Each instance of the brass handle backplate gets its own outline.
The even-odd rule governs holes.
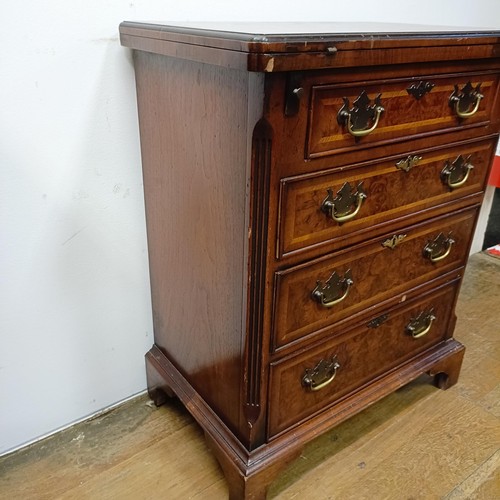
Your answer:
[[[355,217],[361,208],[363,201],[368,197],[362,188],[362,181],[357,185],[356,190],[352,188],[349,182],[346,182],[337,192],[335,196],[332,189],[327,189],[328,196],[323,201],[320,209],[330,217],[330,218],[339,223],[347,222]]]
[[[309,391],[319,391],[328,385],[333,381],[340,366],[336,355],[329,359],[322,359],[314,368],[305,370],[305,373],[302,378],[302,386]]]
[[[412,318],[406,327],[406,332],[411,335],[415,339],[423,337],[428,334],[436,317],[433,313],[433,309],[429,309],[431,310],[424,311],[414,318]]]
[[[457,116],[461,118],[468,118],[474,115],[479,109],[481,99],[484,97],[480,92],[481,83],[477,84],[475,88],[474,88],[469,80],[466,85],[460,91],[458,85],[454,85],[455,89],[450,96],[449,101],[450,106],[453,108]]]
[[[349,99],[345,97],[343,99],[344,103],[338,112],[337,119],[339,124],[347,127],[348,132],[353,136],[359,138],[367,135],[374,131],[378,125],[381,114],[385,111],[381,103],[381,93],[375,98],[372,106],[371,101],[364,89],[357,99],[353,101],[353,107],[350,109]]]
[[[460,155],[451,163],[447,161],[444,168],[441,173],[441,180],[451,189],[455,189],[465,184],[468,179],[470,172],[474,167],[470,162],[470,156],[465,159]]]
[[[324,285],[318,280],[316,286],[312,292],[312,298],[326,308],[329,308],[343,301],[348,295],[351,287],[353,283],[351,270],[349,268],[342,279],[335,270]]]
[[[442,260],[446,258],[451,252],[452,246],[455,242],[451,237],[451,232],[447,237],[441,231],[434,240],[428,242],[425,246],[423,252],[424,257],[428,258],[432,263],[437,262]]]

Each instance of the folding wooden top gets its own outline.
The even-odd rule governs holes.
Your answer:
[[[321,68],[343,67],[404,62],[425,62],[442,60],[491,58],[500,56],[500,31],[496,30],[403,24],[377,23],[329,23],[325,22],[289,23],[187,23],[123,22],[120,26],[121,44],[134,49],[240,69],[269,72]]]

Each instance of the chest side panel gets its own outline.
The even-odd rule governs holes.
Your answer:
[[[249,148],[251,144],[247,136],[250,119],[248,103],[249,86],[259,84],[246,72],[138,52],[135,57],[148,235],[155,342],[226,423],[233,428],[238,426],[240,414],[240,386],[246,322],[248,237]]]

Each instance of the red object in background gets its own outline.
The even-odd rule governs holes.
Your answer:
[[[495,156],[492,169],[490,175],[488,182],[489,185],[494,185],[492,186],[500,187],[500,156]]]
[[[500,245],[496,245],[487,249],[486,248],[486,253],[494,257],[500,258]]]

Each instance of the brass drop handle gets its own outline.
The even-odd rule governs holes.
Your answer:
[[[483,95],[478,93],[475,98],[475,104],[471,111],[465,111],[465,112],[460,110],[461,101],[460,98],[454,98],[454,105],[455,113],[461,118],[467,118],[472,116],[478,111],[480,103],[480,100],[484,97]]]
[[[358,213],[361,208],[364,199],[366,199],[366,195],[361,192],[356,193],[356,198],[355,209],[351,213],[342,216],[336,215],[335,210],[333,205],[330,211],[331,218],[337,222],[340,223],[346,222],[354,218]]]
[[[447,243],[447,246],[445,252],[440,255],[436,257],[430,256],[429,258],[431,262],[438,262],[445,259],[450,254],[452,246],[455,240],[449,239]]]
[[[433,321],[437,318],[433,313],[433,309],[420,313],[417,317],[411,319],[406,328],[407,333],[411,335],[415,339],[421,338],[428,334],[431,329]]]
[[[451,235],[446,236],[442,233],[440,233],[434,240],[427,243],[423,250],[424,256],[434,263],[445,259],[451,253],[452,245],[456,242],[449,236]]]
[[[427,327],[426,327],[422,330],[419,332],[413,332],[412,335],[414,339],[420,338],[426,335],[430,330],[432,326],[432,322],[433,318],[432,318]]]
[[[355,218],[360,210],[364,200],[368,197],[362,188],[362,184],[361,181],[355,189],[352,188],[349,182],[346,182],[334,197],[333,189],[327,189],[328,196],[322,201],[321,210],[329,216],[333,220],[338,223],[343,223]]]
[[[474,115],[479,109],[481,99],[484,97],[480,92],[480,83],[474,88],[469,80],[460,92],[458,85],[455,85],[455,89],[449,98],[449,102],[458,117],[463,118],[468,118]]]
[[[469,162],[470,156],[465,159],[460,155],[453,163],[446,162],[445,166],[441,173],[441,177],[443,181],[450,189],[454,189],[464,185],[467,181],[470,173],[474,166]]]
[[[474,166],[470,165],[461,181],[454,182],[450,182],[449,177],[448,178],[447,182],[448,186],[452,189],[457,188],[465,184],[468,179],[470,172],[473,167]]]
[[[384,108],[381,106],[375,106],[375,117],[373,123],[371,127],[366,129],[355,129],[351,118],[352,114],[350,112],[346,113],[348,118],[347,119],[347,127],[348,131],[352,136],[357,137],[363,137],[368,135],[374,131],[377,128],[381,114],[384,112]]]
[[[311,295],[313,299],[326,308],[330,308],[346,299],[353,284],[351,270],[347,270],[343,278],[340,277],[335,270],[324,285],[318,280],[316,285]]]
[[[349,103],[349,99],[345,97],[343,99],[344,103],[337,115],[338,124],[346,125],[348,132],[353,136],[357,138],[369,135],[377,128],[381,114],[386,110],[381,104],[381,93],[374,100],[374,104],[370,105],[371,101],[364,89],[357,99],[353,103],[353,108],[350,109]],[[371,126],[368,125],[371,121]]]
[[[337,359],[337,356],[334,356],[330,359],[323,359],[312,369],[306,369],[302,379],[302,386],[306,389],[313,392],[321,390],[330,384],[336,378],[337,371],[340,367],[340,364]]]

